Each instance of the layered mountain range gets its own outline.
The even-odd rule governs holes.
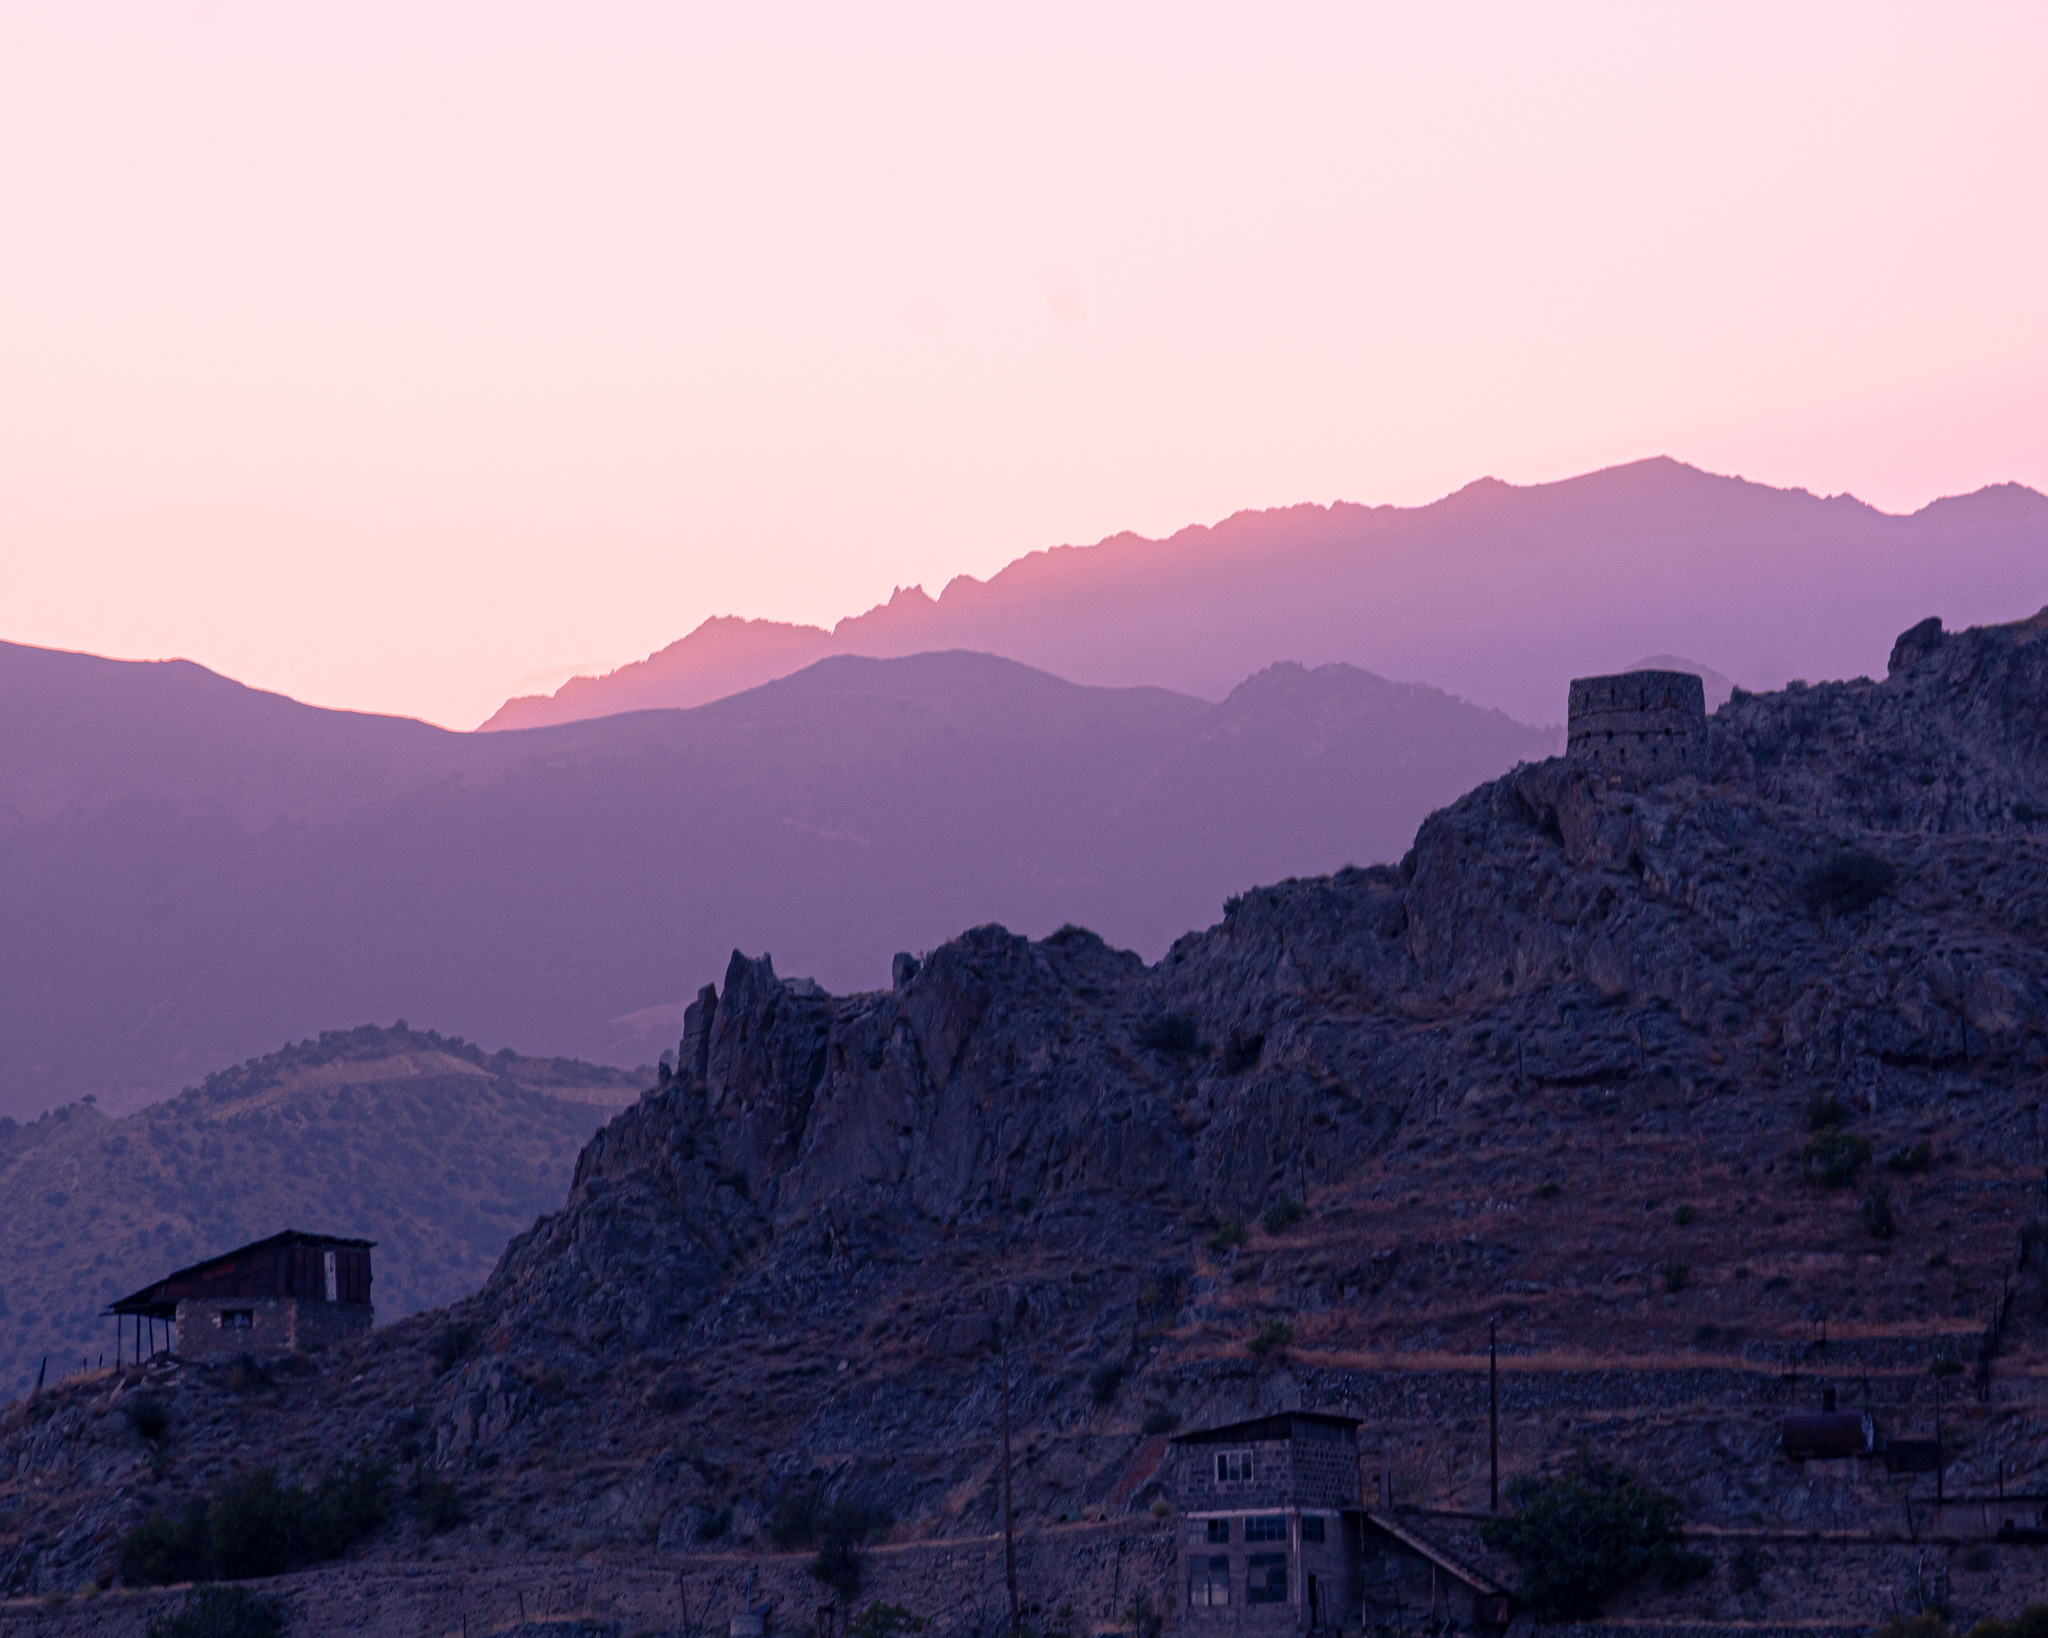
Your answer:
[[[1269,662],[1342,663],[1436,687],[1534,723],[1556,722],[1570,677],[1618,670],[1647,651],[1697,656],[1748,687],[1880,671],[1892,635],[1931,610],[1956,626],[1995,618],[2048,597],[2048,498],[2011,483],[1936,502],[1908,516],[1887,515],[1853,498],[1771,488],[1659,458],[1532,487],[1482,480],[1426,507],[1311,505],[1245,513],[1157,541],[1130,535],[1025,555],[985,582],[961,575],[934,598],[914,586],[830,629],[717,617],[642,662],[506,703],[485,727],[522,728],[642,708],[688,706],[767,681],[834,653],[889,656],[960,647],[1002,655],[1086,684],[1162,686],[1213,701]]]
[[[1559,737],[1443,695],[1343,667],[1269,666],[1217,705],[1154,688],[1087,688],[984,654],[827,659],[790,678],[687,711],[645,711],[517,734],[459,735],[410,721],[315,709],[240,686],[186,662],[139,664],[4,645],[0,656],[0,989],[0,1113],[22,1118],[90,1094],[115,1111],[176,1092],[216,1067],[337,1026],[401,1016],[525,1052],[648,1066],[676,1037],[692,983],[736,945],[774,950],[787,970],[841,989],[880,981],[894,950],[933,946],[962,925],[997,918],[1041,934],[1076,920],[1155,956],[1247,880],[1400,857],[1424,814],[1474,781],[1555,749]]]
[[[1952,1616],[2004,1613],[2048,1589],[2037,1550],[1975,1541],[1977,1507],[1929,1516],[1935,1497],[2021,1495],[2048,1482],[2048,1429],[2031,1386],[2046,1359],[2039,1091],[2048,1054],[2048,613],[2016,625],[1949,633],[1930,620],[1897,641],[1885,679],[1735,695],[1714,715],[1695,771],[1644,785],[1559,757],[1515,768],[1429,816],[1402,862],[1248,888],[1151,964],[1077,927],[1037,940],[985,924],[896,969],[892,985],[834,997],[736,952],[688,1013],[676,1079],[611,1122],[582,1153],[565,1207],[516,1239],[476,1297],[373,1334],[256,1388],[227,1368],[188,1366],[71,1387],[0,1421],[0,1558],[9,1591],[68,1587],[110,1565],[118,1532],[244,1463],[315,1475],[350,1453],[402,1461],[457,1489],[466,1521],[434,1544],[474,1567],[572,1548],[597,1563],[775,1562],[770,1524],[798,1501],[890,1524],[899,1543],[973,1537],[1002,1517],[1004,1404],[1015,1422],[1015,1505],[1027,1537],[1099,1514],[1148,1522],[1172,1498],[1158,1433],[1278,1407],[1341,1409],[1365,1419],[1362,1488],[1504,1580],[1514,1574],[1471,1535],[1486,1498],[1485,1334],[1500,1327],[1503,1476],[1621,1460],[1678,1494],[1713,1573],[1677,1592],[1645,1585],[1615,1610],[1663,1621],[1870,1621],[1899,1587],[1925,1585],[1931,1528]],[[1946,1473],[1805,1472],[1784,1458],[1779,1418],[1833,1384],[1897,1438],[1942,1422]],[[124,1392],[151,1394],[167,1420],[154,1442],[106,1410]],[[426,1513],[396,1518],[374,1553],[425,1553]],[[1024,1596],[1054,1604],[1058,1566]]]

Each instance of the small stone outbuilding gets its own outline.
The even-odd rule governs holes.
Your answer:
[[[376,1242],[288,1230],[177,1271],[110,1305],[108,1312],[141,1329],[167,1320],[174,1329],[173,1351],[186,1358],[280,1355],[322,1348],[373,1326],[371,1250]]]

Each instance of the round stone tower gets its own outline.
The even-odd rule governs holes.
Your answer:
[[[1639,671],[1577,679],[1570,683],[1568,711],[1568,756],[1606,772],[1655,781],[1698,771],[1705,742],[1705,705],[1702,678],[1686,672]]]

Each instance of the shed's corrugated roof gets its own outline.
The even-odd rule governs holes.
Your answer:
[[[331,1247],[369,1250],[378,1243],[372,1240],[331,1236],[288,1229],[263,1239],[211,1255],[197,1263],[171,1272],[136,1292],[111,1302],[104,1312],[108,1314],[153,1314],[162,1318],[163,1301],[157,1294],[173,1282],[197,1274],[223,1261],[286,1243],[297,1243],[323,1248]]]

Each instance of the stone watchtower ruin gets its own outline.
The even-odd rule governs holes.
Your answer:
[[[1595,769],[1635,778],[1662,779],[1699,771],[1703,759],[1706,721],[1704,685],[1699,675],[1668,671],[1639,671],[1575,679],[1570,684],[1568,710],[1568,757]]]

